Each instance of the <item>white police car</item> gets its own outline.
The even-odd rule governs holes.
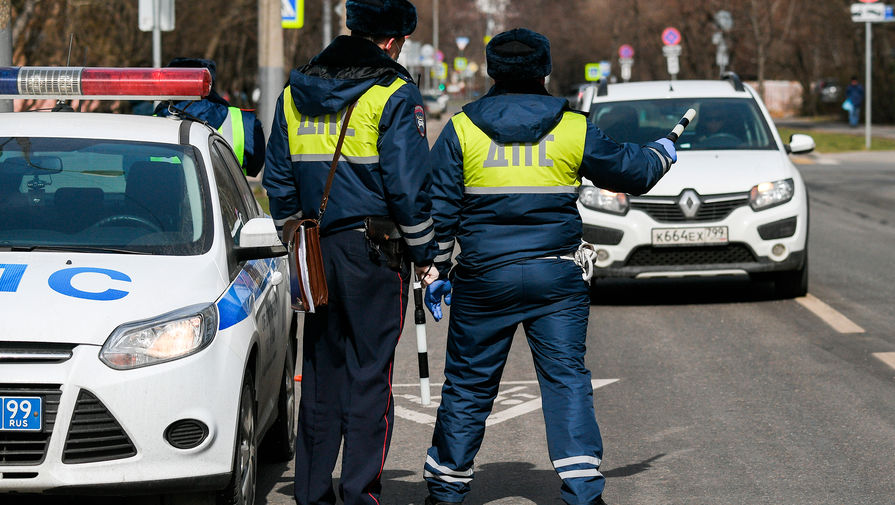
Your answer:
[[[579,209],[584,224],[583,239],[597,247],[597,257],[594,278],[627,277],[631,278],[742,275],[773,280],[777,294],[784,297],[805,295],[807,288],[808,198],[803,180],[787,153],[809,153],[815,146],[810,136],[793,135],[789,144],[784,144],[757,92],[730,73],[719,81],[661,81],[603,85],[591,89],[586,103],[590,119],[615,141],[644,143],[666,136],[669,124],[675,124],[688,108],[694,108],[698,114],[676,143],[678,161],[650,192],[641,196],[618,194],[584,183],[579,193]]]
[[[253,503],[259,441],[266,436],[271,457],[290,459],[294,450],[294,314],[291,308],[287,264],[272,221],[259,207],[227,142],[211,128],[196,121],[167,118],[71,112],[0,113],[0,425],[0,492],[86,494],[205,491],[220,503]],[[207,69],[57,69],[0,67],[0,95],[76,97],[84,95],[149,99],[198,97],[208,92],[210,80]]]

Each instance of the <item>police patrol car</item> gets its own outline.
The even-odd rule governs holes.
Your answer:
[[[291,308],[287,264],[272,220],[261,211],[228,143],[209,126],[188,119],[66,112],[0,113],[0,472],[0,492],[85,494],[154,492],[206,491],[220,503],[253,503],[259,441],[269,441],[268,455],[284,460],[293,457],[295,316]],[[198,99],[211,89],[207,69],[20,68],[0,68],[1,98]]]
[[[613,193],[588,184],[582,186],[579,195],[579,209],[583,222],[583,239],[597,247],[594,279],[609,277],[632,277],[636,278],[737,275],[773,280],[777,294],[784,297],[803,296],[808,288],[808,200],[805,184],[787,154],[810,152],[815,147],[812,137],[795,134],[787,145],[782,141],[763,102],[753,89],[730,72],[725,79],[714,81],[664,81],[601,85],[590,89],[583,102],[591,120],[615,141],[642,143],[664,136],[668,125],[689,108],[697,109],[696,117],[677,142],[678,161],[649,193],[639,196]]]

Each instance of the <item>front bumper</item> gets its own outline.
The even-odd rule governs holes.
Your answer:
[[[43,453],[32,458],[20,455],[0,460],[0,492],[121,494],[158,493],[185,489],[194,490],[219,489],[226,485],[231,471],[238,405],[244,359],[229,346],[224,330],[204,351],[175,361],[132,370],[118,371],[109,368],[98,360],[99,346],[81,345],[74,347],[71,358],[61,363],[17,363],[0,365],[0,388],[17,391],[34,390],[59,392],[44,397]],[[175,422],[186,419],[196,420],[207,426],[207,434],[198,445],[188,449],[177,449],[165,440],[165,429]],[[117,423],[118,432],[94,437],[86,444],[75,444],[73,430],[88,434],[99,418],[104,418],[106,430]],[[0,449],[15,450],[18,432],[0,432]]]
[[[594,278],[623,277],[631,278],[744,275],[796,270],[802,267],[807,259],[806,249],[808,221],[807,204],[803,199],[795,199],[786,204],[757,212],[746,206],[736,208],[720,221],[658,222],[642,211],[632,209],[624,217],[595,211],[578,204],[584,225],[584,240],[593,237],[595,246],[601,253],[594,272]],[[683,228],[725,225],[728,229],[728,245],[716,245],[654,247],[651,243],[651,230],[655,228]],[[786,222],[790,223],[795,219],[795,231],[787,237],[763,239],[759,230],[767,237],[770,224]]]

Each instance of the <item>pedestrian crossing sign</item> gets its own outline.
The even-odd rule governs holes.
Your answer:
[[[281,26],[284,28],[293,28],[295,29],[302,28],[304,23],[304,0],[281,0]]]

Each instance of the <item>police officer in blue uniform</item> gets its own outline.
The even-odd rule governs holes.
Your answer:
[[[433,212],[439,249],[436,265],[442,273],[449,271],[455,240],[459,240],[460,253],[449,280],[444,274],[427,288],[426,302],[436,319],[441,318],[441,300],[451,304],[444,383],[434,433],[423,471],[429,490],[426,505],[460,504],[468,492],[474,475],[473,462],[482,442],[486,421],[494,401],[515,329],[522,323],[532,353],[542,397],[550,460],[562,481],[561,496],[567,504],[601,504],[605,479],[599,471],[603,446],[594,411],[591,377],[584,360],[589,304],[588,284],[582,279],[582,269],[571,259],[582,242],[582,223],[575,203],[582,175],[602,188],[636,194],[648,191],[677,160],[673,144],[665,139],[643,145],[615,143],[561,98],[550,97],[543,84],[552,67],[547,38],[521,27],[495,36],[486,47],[487,69],[495,84],[483,98],[469,104],[446,125],[429,155],[433,176]]]
[[[168,63],[167,67],[191,67],[208,68],[212,77],[212,86],[210,94],[200,101],[182,101],[174,104],[175,108],[206,122],[220,133],[232,147],[245,175],[255,177],[263,168],[265,156],[265,138],[261,123],[253,112],[234,107],[216,92],[215,85],[216,64],[213,60],[194,58],[177,57]],[[155,115],[166,116],[172,113],[166,102],[156,106]]]
[[[384,240],[372,222],[391,221],[418,274],[437,278],[437,271],[431,267],[437,249],[428,191],[432,179],[425,165],[428,153],[422,95],[406,69],[396,62],[405,38],[417,25],[416,9],[408,0],[348,0],[346,4],[349,36],[340,36],[302,68],[291,72],[289,84],[279,98],[269,140],[263,185],[269,196],[271,214],[279,228],[290,218],[316,217],[343,120],[350,105],[354,103],[327,207],[321,225],[321,246],[329,292],[329,305],[305,316],[303,339],[302,380],[295,469],[295,500],[300,505],[336,503],[331,474],[342,446],[342,467],[338,490],[345,505],[379,505],[380,481],[392,433],[394,407],[391,384],[395,348],[403,326],[408,296],[409,266],[405,260],[394,264],[394,241]]]

